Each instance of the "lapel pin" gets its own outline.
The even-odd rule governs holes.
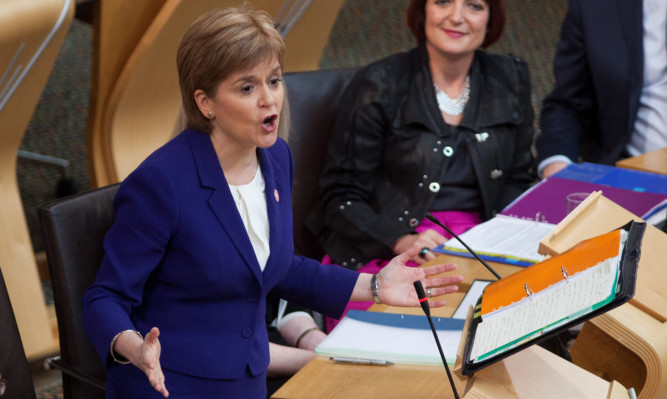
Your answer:
[[[276,202],[279,202],[280,201],[279,194],[277,189],[274,189],[274,195]]]
[[[490,172],[490,178],[495,180],[503,176],[503,171],[498,169],[495,169]]]
[[[489,136],[488,132],[484,132],[480,133],[476,133],[475,136],[476,140],[481,143],[481,142],[485,142],[488,138]]]

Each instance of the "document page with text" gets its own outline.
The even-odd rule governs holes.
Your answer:
[[[573,276],[568,277],[546,289],[528,296],[520,301],[483,316],[482,321],[478,324],[470,359],[481,360],[511,348],[527,339],[556,327],[581,314],[593,310],[614,298],[621,255],[606,260]],[[530,292],[530,286],[525,287]]]
[[[501,215],[497,216],[475,227],[460,235],[460,238],[481,255],[488,255],[500,258],[511,258],[529,261],[533,263],[540,262],[544,258],[538,251],[540,241],[554,229],[555,225],[547,223]],[[441,246],[442,250],[451,252],[459,251],[463,253],[468,251],[455,239],[450,239]]]

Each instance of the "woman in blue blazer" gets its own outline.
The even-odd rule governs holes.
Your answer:
[[[434,297],[455,291],[461,276],[425,278],[454,269],[454,264],[421,269],[404,267],[405,261],[417,253],[417,247],[399,256],[378,275],[362,274],[293,255],[291,196],[293,169],[291,154],[284,140],[276,138],[284,93],[281,76],[284,44],[267,14],[243,8],[210,11],[198,19],[189,29],[180,43],[177,58],[183,104],[189,128],[148,157],[122,184],[114,200],[115,222],[105,238],[105,257],[95,282],[83,296],[84,324],[88,335],[107,366],[107,398],[185,397],[190,398],[258,398],[266,396],[265,378],[270,355],[264,318],[266,294],[271,290],[285,299],[333,317],[339,316],[348,300],[373,300],[399,306],[416,306],[418,302],[411,283],[420,279]],[[433,306],[445,304],[435,300]]]

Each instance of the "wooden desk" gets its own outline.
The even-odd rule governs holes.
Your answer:
[[[426,398],[451,399],[453,395],[443,368],[435,366],[422,366],[398,364],[389,367],[371,366],[354,366],[331,363],[326,357],[318,356],[291,379],[272,397],[276,399],[297,398],[309,399],[388,398]],[[540,393],[540,399],[551,399],[574,398],[580,399],[607,398],[611,388],[619,390],[610,398],[628,398],[627,391],[620,384],[615,383],[610,388],[610,383],[554,355],[538,346],[533,346],[510,357],[497,364],[503,367],[491,366],[475,374],[476,381],[488,386],[492,385],[489,381],[507,380],[507,384],[503,386],[495,382],[491,388],[497,392],[492,398],[516,397],[530,399],[536,398],[535,391]],[[454,378],[458,393],[462,397],[465,391],[466,380]],[[467,395],[465,399],[480,398],[472,393]],[[545,380],[544,375],[553,377]]]
[[[616,166],[626,168],[633,169],[662,174],[667,174],[667,147],[650,152],[634,157],[621,160],[616,162]]]
[[[323,356],[317,356],[275,393],[273,399],[296,398],[428,398],[454,398],[444,368],[436,366],[397,364],[388,367],[339,364],[333,363]],[[627,392],[618,384],[612,385],[597,377],[535,345],[496,364],[475,374],[475,384],[485,385],[495,390],[493,398],[504,397],[535,398],[536,385],[542,399],[555,398],[627,398]],[[465,280],[460,286],[460,292],[448,296],[447,306],[431,310],[434,316],[450,317],[475,279],[494,279],[493,275],[475,260],[444,255],[437,259],[443,263],[453,262],[459,264],[459,270],[452,273],[461,273]],[[400,308],[383,305],[374,305],[371,309],[375,311],[422,314],[421,308]],[[492,267],[503,277],[518,271],[518,267],[492,263]],[[468,379],[454,378],[459,395],[463,395]],[[541,377],[546,375],[554,376],[545,383]],[[470,394],[466,398],[481,397]],[[610,389],[614,390],[615,395],[609,395]]]

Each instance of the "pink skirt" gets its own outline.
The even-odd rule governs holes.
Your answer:
[[[430,213],[451,230],[458,235],[481,223],[480,215],[476,212],[450,211],[439,211]],[[374,259],[357,270],[360,272],[374,274],[379,272],[382,268],[388,264],[390,260]],[[415,230],[419,233],[431,229],[436,231],[448,239],[452,236],[442,228],[429,220],[425,218],[420,223]],[[374,302],[354,302],[350,301],[347,306],[341,317],[342,318],[350,309],[367,310]],[[326,332],[328,333],[338,324],[339,320],[326,317]],[[326,254],[322,260],[322,265],[333,264],[332,259]],[[410,261],[405,264],[414,268],[417,264]]]

